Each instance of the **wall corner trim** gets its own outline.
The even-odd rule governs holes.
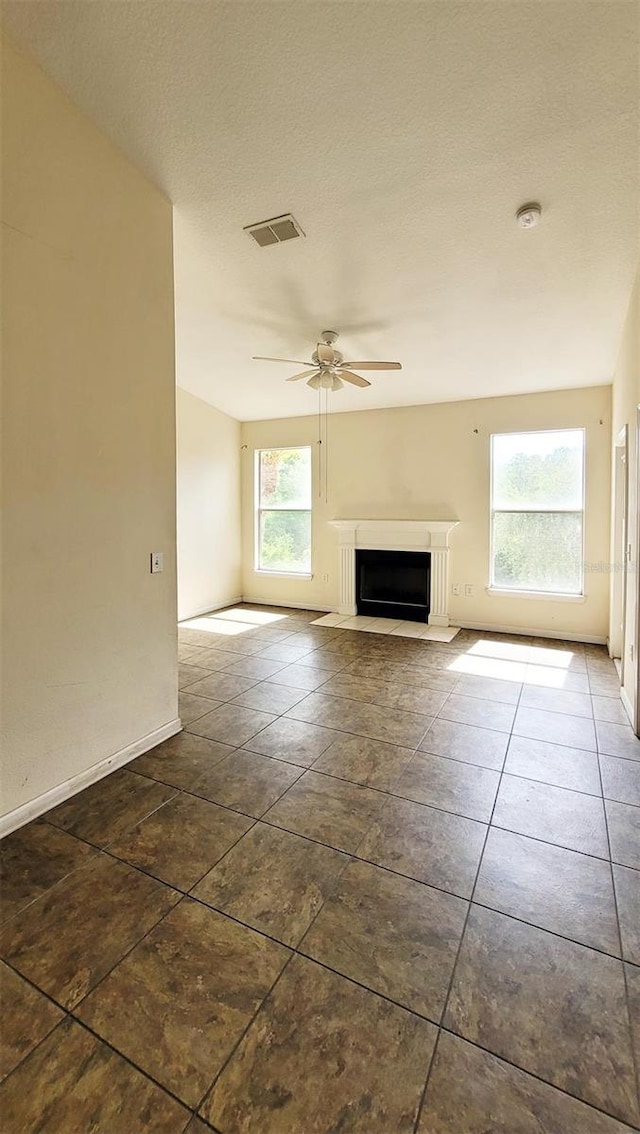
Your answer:
[[[181,731],[183,726],[180,718],[175,718],[160,727],[74,776],[66,780],[31,800],[0,817],[0,839],[48,811],[160,743]]]
[[[621,702],[629,719],[629,722],[633,729],[633,705],[624,686],[621,686],[620,693]]]

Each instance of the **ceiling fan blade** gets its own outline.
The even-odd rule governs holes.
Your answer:
[[[318,373],[318,368],[314,368],[302,372],[292,376],[286,379],[287,382],[292,382],[307,378]]]
[[[319,362],[326,364],[332,364],[335,359],[335,353],[332,346],[319,342],[317,345],[317,354]]]
[[[356,367],[360,369],[381,370],[402,370],[402,365],[397,362],[389,362],[383,361],[379,362],[375,361],[351,361],[343,363],[343,365],[349,367]]]
[[[310,365],[308,361],[268,357],[264,356],[252,356],[252,360],[275,361],[288,363],[298,365]]]
[[[347,370],[343,369],[336,371],[337,377],[356,386],[363,387],[367,387],[372,386],[370,382],[364,378]]]

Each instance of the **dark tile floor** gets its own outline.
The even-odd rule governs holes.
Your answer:
[[[625,720],[614,668],[600,647],[462,631],[449,645],[313,625],[312,612],[240,607],[180,627],[181,713],[186,730],[1,842],[3,905],[0,946],[3,1011],[0,1100],[3,1134],[323,1134],[615,1134],[640,1128],[637,1073],[640,1056],[640,744]]]

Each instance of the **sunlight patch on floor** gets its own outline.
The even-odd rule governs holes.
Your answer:
[[[223,610],[185,620],[179,623],[179,627],[229,636],[234,636],[262,629],[287,618],[286,614],[257,610],[241,607]]]
[[[563,689],[567,684],[569,675],[567,669],[561,669],[549,666],[536,665],[527,666],[526,682],[537,686],[555,689]]]
[[[205,617],[186,620],[180,623],[180,627],[228,636],[236,636],[250,631],[254,631],[260,628],[259,624],[251,622],[237,622],[217,617]]]
[[[468,652],[474,655],[508,661],[525,663],[531,659],[530,654],[531,650],[529,645],[511,643],[481,639],[472,646]]]
[[[474,655],[472,651],[468,652],[455,658],[447,668],[449,671],[518,682],[524,682],[527,667],[525,662],[519,662],[496,658]]]
[[[555,668],[569,668],[575,656],[573,650],[546,648],[531,646],[529,660],[533,664],[544,666],[549,666]]]
[[[237,607],[223,610],[206,616],[209,619],[216,621],[220,620],[266,626],[279,621],[289,616],[282,614],[256,610],[243,607]]]

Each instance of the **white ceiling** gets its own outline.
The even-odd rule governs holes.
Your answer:
[[[295,367],[250,361],[253,353],[306,359],[324,327],[343,332],[338,345],[351,357],[400,359],[403,372],[373,375],[370,390],[347,389],[333,395],[332,408],[350,410],[591,385],[610,381],[638,257],[638,8],[634,0],[257,0],[4,0],[4,24],[9,35],[38,58],[43,66],[175,203],[177,382],[240,420],[314,413],[317,396],[305,386],[284,383]],[[259,250],[242,226],[291,210],[308,236],[290,243]],[[513,222],[516,208],[530,199],[543,203],[541,227],[524,233]]]

